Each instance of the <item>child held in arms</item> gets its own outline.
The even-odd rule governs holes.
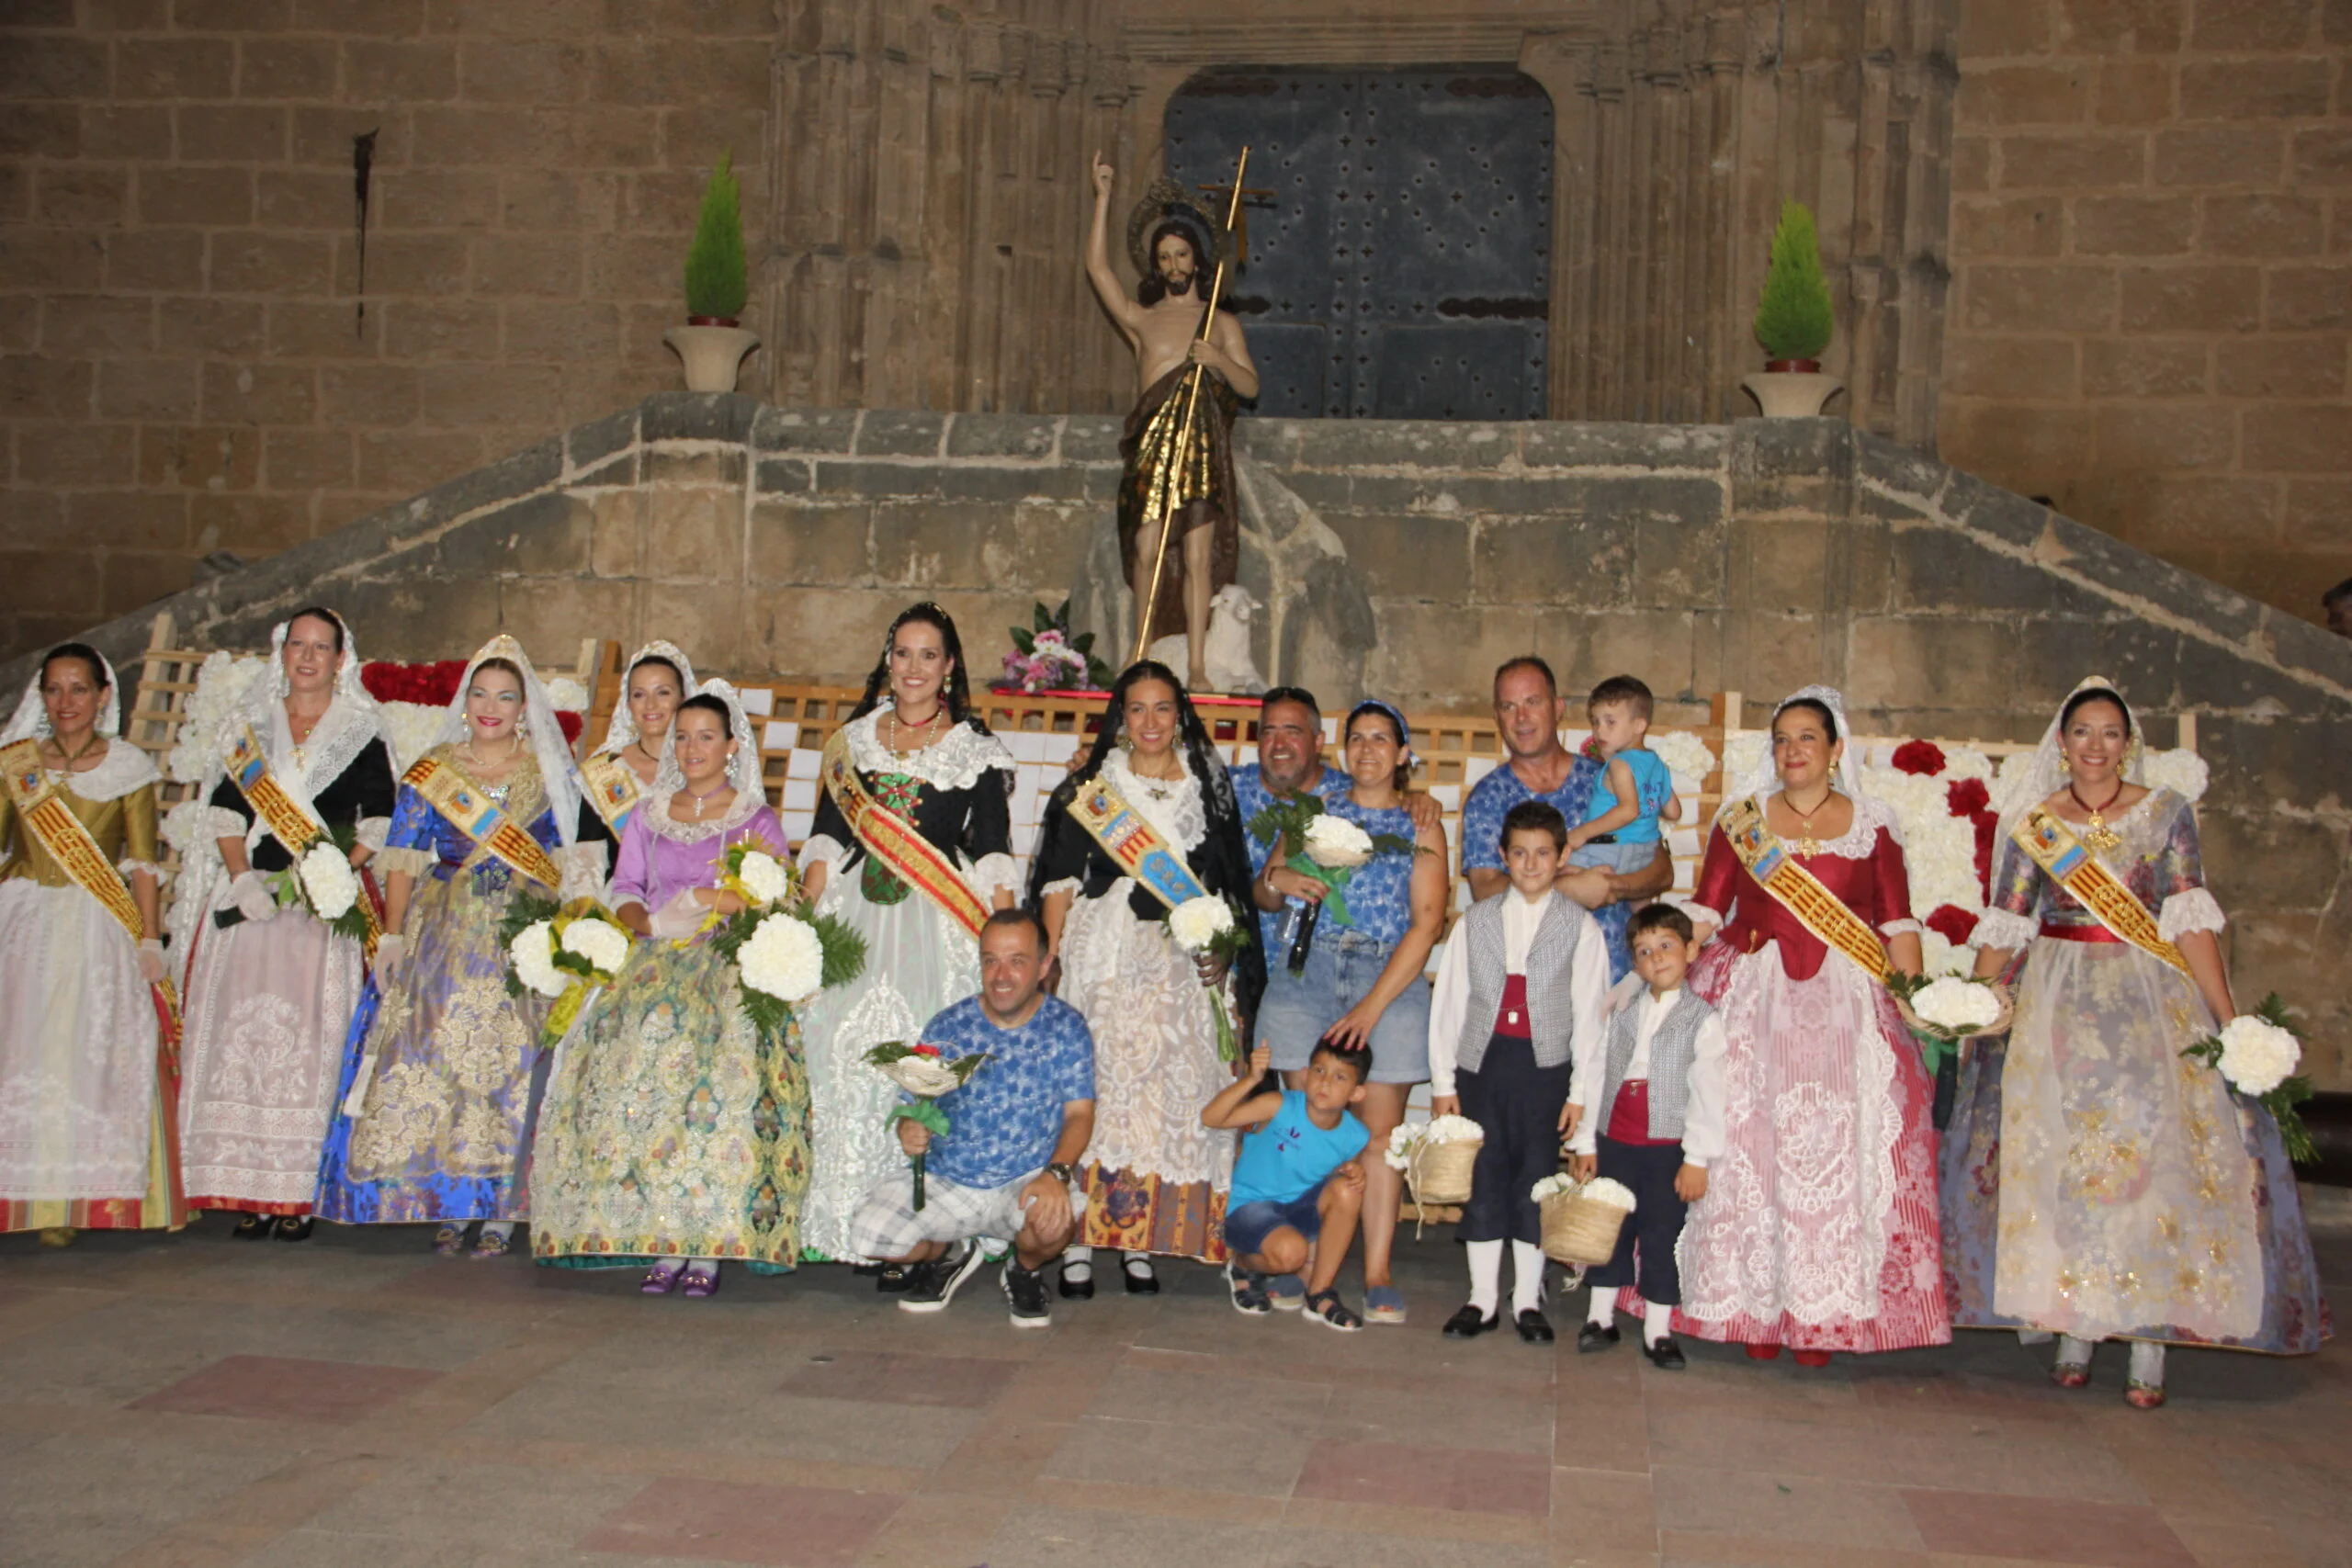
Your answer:
[[[1592,793],[1586,820],[1572,830],[1567,840],[1570,865],[1629,874],[1649,867],[1661,835],[1660,820],[1679,822],[1681,807],[1674,793],[1670,771],[1661,758],[1647,749],[1646,739],[1654,710],[1654,695],[1643,682],[1626,674],[1603,680],[1589,694],[1588,711],[1591,739],[1588,746],[1606,759],[1606,774]]]
[[[1501,846],[1510,886],[1466,910],[1445,948],[1432,998],[1429,1064],[1432,1115],[1458,1113],[1478,1123],[1484,1134],[1457,1233],[1464,1244],[1471,1279],[1471,1300],[1442,1326],[1446,1337],[1468,1338],[1498,1328],[1501,1255],[1508,1241],[1514,1258],[1513,1324],[1522,1341],[1550,1344],[1555,1335],[1539,1307],[1544,1262],[1534,1185],[1558,1170],[1563,1143],[1577,1128],[1597,1062],[1611,972],[1605,937],[1590,914],[1553,889],[1569,829],[1559,809],[1544,800],[1525,800],[1505,813]]]
[[[1360,1160],[1370,1134],[1349,1107],[1362,1101],[1371,1064],[1369,1048],[1346,1049],[1327,1039],[1315,1046],[1299,1089],[1281,1089],[1279,1078],[1269,1078],[1272,1049],[1262,1043],[1252,1052],[1246,1075],[1212,1100],[1201,1118],[1212,1129],[1249,1128],[1233,1171],[1224,1228],[1229,1257],[1227,1274],[1235,1309],[1248,1314],[1265,1314],[1277,1303],[1265,1287],[1268,1275],[1300,1275],[1306,1285],[1304,1306],[1306,1320],[1349,1333],[1363,1327],[1363,1318],[1341,1303],[1334,1284],[1356,1229],[1366,1181]]]
[[[1575,1178],[1608,1177],[1632,1190],[1636,1205],[1621,1228],[1614,1256],[1587,1276],[1591,1286],[1588,1321],[1577,1336],[1579,1352],[1604,1350],[1621,1337],[1612,1319],[1619,1287],[1633,1286],[1644,1304],[1643,1337],[1646,1355],[1661,1370],[1680,1370],[1686,1362],[1668,1328],[1680,1297],[1675,1249],[1689,1207],[1707,1194],[1709,1164],[1724,1153],[1726,1035],[1712,1007],[1681,986],[1693,953],[1693,924],[1679,908],[1656,902],[1635,912],[1628,926],[1634,969],[1647,990],[1608,1021],[1597,1111],[1573,1140]]]

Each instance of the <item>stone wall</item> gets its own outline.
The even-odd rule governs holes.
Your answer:
[[[2220,581],[2316,619],[2319,592],[2352,572],[2352,395],[2347,395],[2347,343],[2352,343],[2352,8],[2313,0],[1970,0],[1962,9],[1951,251],[1954,285],[1946,357],[1940,449],[1947,457]]]
[[[2202,817],[2243,986],[2282,990],[2324,1022],[2323,1071],[2352,1088],[2335,1051],[2352,1032],[2346,867],[2352,826],[2352,645],[1981,480],[1833,419],[1713,426],[1254,422],[1242,426],[1243,580],[1268,606],[1255,626],[1260,667],[1271,679],[1305,681],[1332,705],[1374,693],[1421,710],[1476,711],[1498,660],[1534,648],[1576,688],[1623,670],[1640,674],[1687,719],[1726,687],[1768,700],[1815,679],[1839,683],[1869,732],[2030,739],[2079,677],[2104,672],[2152,715],[2195,712],[2214,780]],[[668,394],[593,423],[252,569],[165,602],[197,646],[255,646],[286,610],[320,597],[345,609],[371,657],[457,657],[502,628],[540,650],[570,649],[582,636],[676,639],[702,670],[849,680],[866,672],[890,615],[914,598],[936,598],[959,619],[976,674],[991,671],[1035,601],[1076,594],[1078,618],[1115,649],[1114,423],[1109,418],[788,410],[742,398]],[[144,614],[101,627],[97,640],[119,660],[145,642]]]

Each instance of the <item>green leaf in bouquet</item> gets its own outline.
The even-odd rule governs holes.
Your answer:
[[[946,1134],[950,1126],[948,1119],[930,1099],[915,1099],[911,1102],[893,1107],[889,1121],[913,1121],[928,1129],[935,1137]]]
[[[1056,628],[1056,620],[1041,602],[1033,605],[1033,619],[1032,631],[1036,632],[1043,632]]]
[[[1066,596],[1055,612],[1053,618],[1056,626],[1065,628],[1069,626],[1072,600]]]
[[[867,954],[865,938],[840,918],[830,914],[816,916],[810,920],[823,953],[821,985],[828,989],[847,985],[862,972]]]
[[[1035,656],[1035,638],[1032,630],[1014,626],[1011,631],[1012,639],[1017,650],[1023,656]]]
[[[1069,639],[1069,648],[1081,656],[1091,654],[1095,639],[1094,634],[1090,632],[1077,634]]]

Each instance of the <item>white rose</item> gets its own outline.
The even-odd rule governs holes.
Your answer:
[[[1923,1022],[1951,1031],[1979,1031],[1990,1025],[1999,1017],[1999,999],[1990,987],[1955,976],[1943,976],[1931,981],[1910,999],[1912,1010]]]
[[[1552,1196],[1574,1191],[1577,1184],[1566,1173],[1557,1173],[1540,1179],[1531,1190],[1531,1201],[1541,1203]]]
[[[568,676],[561,676],[547,682],[547,694],[551,707],[560,712],[585,713],[589,705],[589,694],[582,682]]]
[[[332,922],[350,910],[358,897],[359,886],[345,853],[330,840],[321,840],[306,852],[300,863],[300,878],[313,912],[322,920]]]
[[[788,895],[790,886],[788,874],[775,857],[762,851],[752,850],[742,855],[739,874],[741,880],[761,905],[772,905]]]
[[[1714,766],[1715,755],[1700,738],[1688,732],[1673,731],[1655,734],[1649,738],[1649,748],[1666,765],[1673,776],[1696,784],[1702,782]]]
[[[1223,899],[1212,895],[1204,895],[1187,900],[1172,908],[1168,919],[1170,934],[1179,946],[1188,953],[1204,953],[1216,938],[1233,928],[1234,922],[1230,908]]]
[[[2253,1014],[2241,1014],[2221,1031],[2222,1051],[2219,1066],[2225,1078],[2242,1093],[2257,1097],[2270,1091],[2294,1074],[2300,1064],[2301,1046],[2293,1034]]]
[[[814,929],[804,920],[783,913],[773,913],[762,919],[740,951],[739,959],[743,983],[754,989],[797,1006],[822,988],[823,947]]]
[[[896,1085],[919,1098],[927,1099],[935,1098],[959,1087],[957,1076],[947,1066],[935,1059],[921,1055],[910,1055],[879,1069]]]
[[[2199,800],[2206,792],[2210,780],[2210,770],[2202,758],[2191,750],[2178,749],[2164,751],[2150,751],[2143,763],[2143,779],[2150,788],[2169,788],[2192,803]]]
[[[1725,771],[1735,788],[1760,767],[1770,743],[1769,734],[1761,731],[1747,731],[1736,735],[1727,742],[1725,751]]]
[[[406,702],[381,703],[379,711],[379,729],[391,754],[395,773],[404,772],[439,741],[447,716],[445,708]]]
[[[619,927],[601,919],[586,918],[571,921],[561,936],[564,950],[585,959],[594,970],[605,974],[614,974],[626,963],[629,942],[628,934]]]
[[[1946,750],[1946,766],[1939,777],[1946,782],[1973,778],[1990,781],[1994,776],[1994,765],[1990,757],[1981,750],[1968,747],[1957,747]]]
[[[1483,1141],[1483,1128],[1472,1119],[1456,1114],[1447,1114],[1432,1118],[1425,1126],[1422,1134],[1423,1140],[1435,1144]]]
[[[1371,837],[1361,826],[1326,812],[1314,817],[1305,831],[1305,853],[1324,870],[1351,869],[1362,865],[1371,858],[1374,851]]]
[[[571,979],[553,964],[553,933],[551,922],[542,919],[522,929],[509,947],[516,976],[527,988],[548,999],[560,998],[570,987]]]
[[[1586,1199],[1629,1213],[1636,1208],[1635,1195],[1627,1187],[1612,1179],[1598,1178],[1585,1184],[1580,1195]]]

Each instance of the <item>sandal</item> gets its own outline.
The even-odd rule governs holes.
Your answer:
[[[463,1222],[442,1224],[434,1236],[433,1248],[438,1254],[445,1257],[454,1257],[463,1251],[468,1224]]]
[[[1400,1291],[1391,1285],[1367,1286],[1365,1293],[1364,1321],[1374,1324],[1401,1325],[1407,1323],[1407,1306]]]
[[[51,1226],[41,1228],[39,1234],[40,1246],[53,1248],[63,1248],[73,1247],[77,1237],[76,1228],[70,1226]]]
[[[1328,1288],[1306,1296],[1302,1316],[1305,1321],[1315,1323],[1343,1332],[1358,1332],[1363,1325],[1363,1319],[1342,1303],[1335,1289]]]
[[[640,1285],[640,1292],[647,1295],[665,1295],[676,1287],[684,1268],[684,1260],[672,1258],[660,1260],[647,1272]]]
[[[2124,1398],[2132,1407],[2143,1410],[2156,1410],[2165,1404],[2165,1391],[2161,1383],[2150,1383],[2130,1379],[2126,1385]]]
[[[706,1299],[716,1294],[719,1287],[718,1265],[714,1261],[697,1260],[685,1271],[682,1294],[690,1299]]]

